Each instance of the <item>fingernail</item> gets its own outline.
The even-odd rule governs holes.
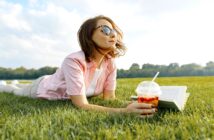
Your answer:
[[[156,108],[156,106],[154,105],[150,106],[153,108]]]
[[[156,112],[156,110],[157,109],[153,108],[153,112]]]

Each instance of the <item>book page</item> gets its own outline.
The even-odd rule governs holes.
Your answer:
[[[167,102],[164,106],[170,105],[169,106],[169,108],[176,108],[171,106],[173,106],[172,104],[173,102],[175,107],[176,105],[178,109],[181,110],[183,109],[181,108],[183,108],[186,101],[186,93],[187,87],[185,86],[161,86],[162,93],[160,97],[160,104],[165,103],[162,101],[166,101]]]

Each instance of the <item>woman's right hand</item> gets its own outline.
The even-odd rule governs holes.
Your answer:
[[[133,113],[138,115],[138,116],[142,118],[149,117],[154,117],[152,116],[156,113],[157,109],[156,108],[152,108],[152,104],[140,103],[139,103],[135,101],[127,105],[126,110],[127,113],[132,113],[133,115]]]

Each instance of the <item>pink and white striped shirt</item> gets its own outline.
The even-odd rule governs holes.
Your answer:
[[[86,91],[89,86],[92,79],[97,66],[95,62],[94,61],[88,62],[87,63],[85,57],[84,52],[80,51],[78,52],[72,53],[65,58],[60,68],[52,75],[45,76],[45,77],[40,83],[38,87],[37,93],[37,97],[39,98],[43,98],[51,100],[63,99],[67,99],[70,97],[68,96],[77,95],[86,95]],[[105,59],[104,59],[100,67],[102,71],[98,79],[94,95],[98,95],[102,93],[103,92],[114,91],[116,88],[116,75],[117,71],[114,59],[112,58],[107,58]]]

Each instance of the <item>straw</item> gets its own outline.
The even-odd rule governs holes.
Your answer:
[[[154,77],[153,76],[152,82],[154,82],[157,77],[159,74],[159,73],[158,71]]]

